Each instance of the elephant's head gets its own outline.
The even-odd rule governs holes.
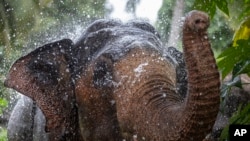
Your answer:
[[[164,48],[157,33],[152,26],[144,22],[130,22],[126,24],[111,20],[101,20],[94,23],[88,27],[78,42],[73,45],[70,41],[64,40],[49,44],[37,49],[29,54],[16,61],[12,67],[5,83],[9,87],[13,88],[35,100],[44,113],[46,118],[48,131],[52,132],[52,140],[60,140],[64,139],[73,140],[78,137],[84,140],[120,140],[124,139],[131,140],[184,140],[202,140],[211,130],[217,114],[219,105],[219,88],[220,86],[219,75],[206,33],[209,22],[208,16],[205,13],[197,11],[192,11],[188,15],[184,24],[183,31],[183,46],[185,60],[188,77],[188,86],[179,85],[180,79],[184,76],[178,74],[184,70],[178,65],[179,60],[172,57],[168,49]],[[187,92],[185,94],[178,92]]]

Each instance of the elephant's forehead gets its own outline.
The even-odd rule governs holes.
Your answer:
[[[116,81],[121,81],[126,80],[127,82],[130,78],[133,82],[138,81],[147,81],[147,79],[151,79],[151,77],[155,76],[159,76],[168,77],[167,79],[174,83],[176,82],[176,73],[174,65],[168,61],[168,60],[155,50],[146,48],[142,48],[138,47],[140,48],[135,48],[130,51],[118,61],[114,64],[114,73]]]

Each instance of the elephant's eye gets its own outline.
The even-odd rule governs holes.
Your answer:
[[[94,73],[93,80],[94,85],[98,87],[107,86],[109,86],[112,78],[112,71],[107,63],[108,62],[102,61],[101,61],[97,63],[94,69]]]

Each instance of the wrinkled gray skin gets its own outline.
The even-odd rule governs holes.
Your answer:
[[[45,118],[43,114],[36,104],[29,98],[25,96],[22,96],[18,101],[18,103],[16,104],[14,109],[9,120],[8,127],[8,140],[11,141],[21,141],[25,140],[34,141],[46,141],[48,140],[48,136],[45,131]],[[177,85],[179,89],[178,90],[181,95],[185,97],[185,96],[187,89],[187,73],[185,69],[185,64],[183,58],[183,54],[175,48],[173,47],[169,47],[168,46],[167,51],[172,58],[176,64],[177,68]]]

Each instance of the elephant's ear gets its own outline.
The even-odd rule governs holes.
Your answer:
[[[27,55],[20,58],[13,64],[5,81],[5,86],[14,89],[23,94],[34,99],[38,89],[42,87],[57,85],[60,80],[60,76],[59,75],[60,71],[60,67],[62,64],[69,65],[68,61],[70,60],[70,52],[72,45],[72,41],[68,39],[57,41],[43,46],[38,48],[32,52]],[[69,66],[64,66],[67,67]],[[71,70],[66,70],[69,71]]]
[[[71,76],[72,76],[71,55],[71,49],[73,45],[72,41],[67,39],[63,40],[57,41],[43,46],[37,49],[25,56],[17,60],[10,69],[9,73],[5,82],[5,86],[12,88],[25,95],[33,99],[41,109],[45,116],[46,120],[46,131],[50,132],[50,140],[56,140],[62,136],[68,136],[65,134],[71,134],[71,130],[76,128],[68,128],[74,124],[68,122],[76,122],[73,117],[76,117],[76,111],[74,105],[74,99],[75,99],[73,82]]]

